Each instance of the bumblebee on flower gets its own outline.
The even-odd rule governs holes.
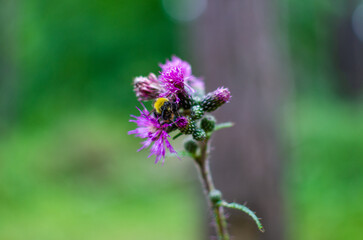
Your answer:
[[[155,113],[159,115],[162,120],[169,122],[173,122],[174,118],[179,116],[178,108],[178,104],[175,102],[170,102],[169,99],[165,98],[158,98],[155,102],[153,106],[154,106],[154,109]]]
[[[173,55],[172,60],[167,60],[165,64],[160,64],[161,70],[159,77],[152,73],[147,77],[136,77],[134,80],[134,91],[139,101],[147,101],[154,100],[152,112],[149,112],[143,104],[143,110],[139,109],[141,116],[131,116],[136,119],[130,121],[136,123],[138,127],[134,130],[128,132],[128,134],[135,134],[136,137],[144,138],[143,146],[139,150],[149,147],[153,143],[149,156],[156,155],[156,162],[162,159],[165,160],[166,148],[171,153],[177,153],[170,144],[169,140],[171,132],[179,130],[179,134],[190,135],[197,141],[203,141],[207,135],[206,131],[199,122],[204,116],[205,112],[211,112],[215,110],[225,103],[229,102],[231,96],[228,89],[222,87],[211,93],[204,95],[204,82],[199,78],[192,75],[192,70],[190,64]]]

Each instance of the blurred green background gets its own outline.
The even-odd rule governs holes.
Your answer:
[[[159,71],[157,64],[174,54],[187,59],[190,55],[181,49],[188,49],[178,37],[188,25],[171,19],[165,12],[161,1],[117,1],[113,0],[95,1],[74,0],[52,1],[35,0],[21,1],[2,0],[0,4],[0,115],[0,240],[96,239],[201,239],[203,229],[199,188],[193,164],[188,160],[168,159],[164,166],[154,164],[152,159],[147,159],[147,151],[136,153],[140,141],[126,133],[135,126],[128,122],[129,114],[135,114],[137,102],[131,84],[133,77]],[[293,97],[288,101],[283,129],[289,142],[285,171],[285,191],[287,215],[290,220],[287,224],[288,239],[360,239],[363,222],[363,115],[361,93],[354,88],[345,87],[344,78],[334,62],[337,47],[331,39],[336,39],[334,27],[339,20],[350,19],[350,5],[340,1],[333,5],[326,0],[314,1],[280,0],[278,5],[286,12],[281,17],[288,43],[291,67],[295,72]],[[175,146],[180,149],[180,143]]]

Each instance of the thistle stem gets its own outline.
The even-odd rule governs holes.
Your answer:
[[[198,167],[203,184],[204,189],[208,199],[209,205],[213,213],[215,224],[215,228],[218,235],[218,240],[229,240],[230,238],[227,228],[227,224],[226,219],[224,213],[223,206],[218,205],[215,203],[213,203],[209,196],[212,190],[216,190],[213,181],[209,165],[209,158],[208,158],[210,146],[209,141],[209,136],[207,139],[201,143],[201,154],[195,157],[194,159]]]

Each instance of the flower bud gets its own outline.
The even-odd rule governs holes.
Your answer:
[[[212,190],[209,194],[209,197],[214,204],[222,200],[222,193],[218,190],[214,189],[216,190]]]
[[[206,132],[212,132],[214,130],[216,121],[214,117],[210,115],[209,115],[205,117],[201,120],[201,121],[200,125],[202,129]]]
[[[177,127],[178,125],[181,127],[178,127],[180,131],[185,134],[187,135],[191,134],[195,131],[196,127],[196,125],[195,121],[189,118],[184,117],[180,117],[184,119],[185,119],[183,124],[177,124]]]
[[[197,120],[203,117],[204,113],[204,112],[201,106],[200,105],[196,105],[192,107],[191,110],[191,118],[195,120]]]
[[[185,129],[183,128],[187,127],[188,123],[188,119],[186,117],[182,116],[180,117],[177,119],[176,118],[175,125],[180,129]]]
[[[204,130],[198,128],[198,129],[195,130],[192,134],[194,139],[198,141],[202,141],[205,140],[206,136],[206,134]]]
[[[192,154],[195,154],[198,148],[198,147],[197,143],[193,140],[188,140],[190,141],[186,141],[184,144],[184,147],[186,151]]]
[[[228,88],[220,87],[222,88],[219,88],[213,92],[207,94],[203,100],[202,99],[201,105],[204,111],[209,112],[211,112],[215,110],[225,103],[228,103],[231,97],[230,90],[229,92]]]
[[[152,100],[157,98],[161,91],[161,87],[156,76],[154,74],[150,73],[148,77],[142,77],[142,76],[134,78],[134,90],[137,97],[139,101],[143,101]]]

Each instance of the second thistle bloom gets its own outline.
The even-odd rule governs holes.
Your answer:
[[[128,132],[128,134],[135,134],[136,137],[145,138],[146,140],[142,143],[143,145],[138,151],[148,147],[153,144],[151,148],[149,157],[152,155],[156,155],[156,159],[155,163],[162,159],[165,160],[166,149],[169,149],[170,153],[177,153],[171,145],[168,139],[170,137],[167,132],[167,128],[171,125],[166,123],[162,124],[155,117],[151,116],[147,109],[146,110],[145,106],[143,110],[138,109],[141,115],[139,116],[135,116],[131,115],[134,119],[130,120],[130,122],[135,122],[138,127],[134,130]]]

